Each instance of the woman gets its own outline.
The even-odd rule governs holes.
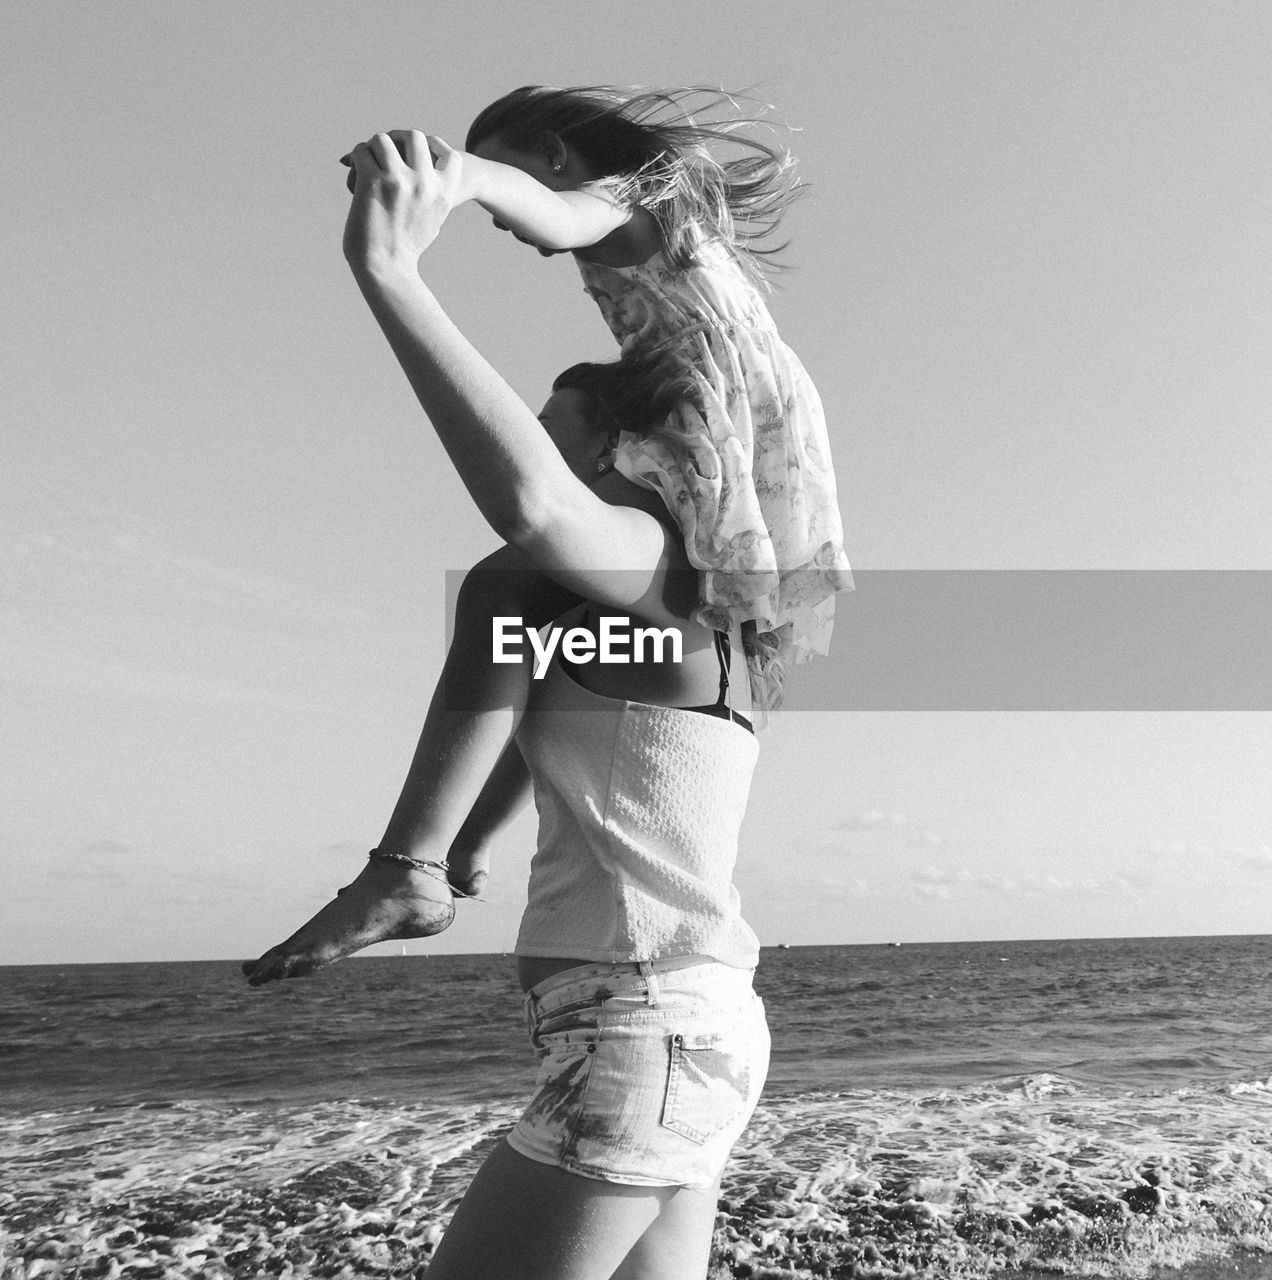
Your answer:
[[[345,233],[345,253],[366,298],[470,494],[507,545],[465,581],[452,648],[400,800],[383,839],[356,881],[290,939],[243,968],[254,984],[302,973],[376,940],[436,933],[455,911],[445,872],[446,855],[480,848],[533,783],[542,825],[517,952],[532,1036],[541,1060],[537,1093],[516,1127],[480,1169],[429,1267],[430,1279],[652,1280],[705,1274],[722,1164],[755,1105],[767,1069],[768,1035],[751,980],[759,943],[742,920],[731,880],[738,830],[756,757],[738,628],[727,639],[694,622],[698,590],[680,532],[658,496],[604,470],[613,424],[596,421],[597,394],[567,377],[536,419],[453,326],[420,278],[419,261],[455,202],[454,182],[433,164],[423,134],[379,135],[354,149],[355,193]],[[490,645],[489,618],[499,613],[599,630],[608,615],[680,633],[684,657],[613,666],[552,664],[523,709],[525,678],[511,675],[503,691],[494,666],[477,709],[445,694],[471,653]],[[483,764],[519,724],[516,741],[488,774]]]

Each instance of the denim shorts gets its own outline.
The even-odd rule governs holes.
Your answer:
[[[752,1115],[767,1075],[770,1044],[763,1004],[752,988],[752,970],[732,967],[695,956],[635,964],[585,964],[553,975],[526,993],[525,1006],[530,1038],[540,1060],[534,1097],[506,1140],[525,1157],[592,1178],[629,1185],[711,1187],[723,1169],[732,1147]]]

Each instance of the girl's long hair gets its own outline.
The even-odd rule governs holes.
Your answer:
[[[666,363],[635,360],[629,356],[607,363],[581,362],[557,375],[551,390],[576,389],[588,397],[590,407],[614,441],[623,430],[640,436],[650,433],[678,400],[695,390],[691,377],[682,384],[667,379]],[[785,670],[779,634],[759,631],[753,620],[742,623],[742,643],[746,660],[756,728],[763,728],[781,701]]]
[[[465,147],[469,151],[494,138],[518,150],[538,151],[546,133],[558,134],[600,178],[592,184],[620,203],[647,208],[658,221],[668,258],[678,267],[691,266],[699,249],[712,242],[728,245],[755,284],[767,284],[767,272],[782,265],[773,259],[786,245],[761,245],[776,229],[787,206],[805,190],[789,149],[756,136],[756,130],[776,133],[778,127],[765,118],[768,108],[745,96],[701,87],[629,92],[608,86],[561,88],[526,86],[507,94],[481,111],[469,128]]]

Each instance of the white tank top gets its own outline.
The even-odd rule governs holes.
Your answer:
[[[532,777],[540,820],[537,851],[532,863],[528,902],[514,951],[520,956],[573,958],[602,962],[640,961],[684,955],[704,955],[735,967],[753,968],[758,962],[759,940],[740,915],[740,898],[732,883],[739,833],[759,748],[753,733],[730,720],[696,711],[607,698],[584,689],[556,659],[536,684],[516,738]]]

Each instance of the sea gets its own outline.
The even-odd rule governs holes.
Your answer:
[[[767,1006],[774,1047],[768,1087],[725,1176],[714,1241],[711,1277],[910,1277],[1272,1277],[1272,936],[766,948],[755,983]],[[354,958],[306,979],[251,990],[231,962],[38,966],[0,968],[0,1276],[17,1277],[419,1277],[474,1169],[515,1120],[534,1073],[511,956],[475,955]]]

